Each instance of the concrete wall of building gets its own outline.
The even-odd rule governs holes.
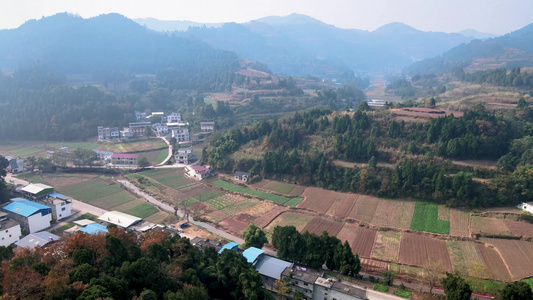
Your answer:
[[[10,228],[1,228],[0,231],[0,246],[8,246],[14,243],[19,240],[22,235],[21,232],[21,228],[18,224]]]
[[[52,214],[40,215],[42,214],[38,213],[36,214],[31,216],[27,218],[28,220],[29,233],[32,233],[37,232],[46,228],[50,227],[50,223],[52,219]]]

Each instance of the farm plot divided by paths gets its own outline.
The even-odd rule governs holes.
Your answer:
[[[226,190],[232,191],[257,197],[262,199],[269,200],[273,201],[280,204],[285,204],[291,206],[295,206],[303,200],[303,199],[299,197],[291,198],[256,190],[249,189],[234,185],[222,180],[216,180],[210,184],[212,184]]]
[[[325,231],[329,232],[329,236],[336,236],[343,227],[345,225],[342,223],[328,220],[321,217],[314,217],[302,230],[302,232],[307,232],[315,234],[319,236]]]
[[[477,234],[477,233],[482,234],[497,235],[501,236],[506,235],[511,236],[513,235],[511,231],[509,231],[507,227],[501,219],[492,218],[476,216],[472,216],[472,233]]]
[[[470,237],[470,224],[471,223],[470,214],[456,209],[450,209],[450,234],[456,236]]]
[[[396,228],[409,229],[413,215],[414,210],[415,206],[415,202],[404,201],[396,200],[380,200],[376,210],[375,215],[371,223],[381,227],[391,227]]]
[[[483,244],[477,243],[476,245],[481,255],[483,261],[491,278],[502,281],[509,281],[511,278],[508,270],[506,265],[498,252],[493,248]]]
[[[408,233],[403,233],[399,254],[399,262],[402,264],[424,267],[428,262],[436,262],[440,264],[445,271],[452,272],[452,267],[449,255],[447,250],[445,241],[418,234]]]
[[[288,209],[287,207],[277,206],[263,215],[255,219],[254,222],[259,228],[264,228],[267,226],[276,218],[282,213]]]
[[[446,244],[448,249],[454,272],[480,278],[487,278],[489,274],[487,268],[483,262],[481,255],[476,245],[476,243],[467,241],[448,241]]]
[[[302,194],[305,200],[296,206],[299,208],[305,208],[311,210],[318,211],[316,212],[326,213],[330,208],[334,202],[337,198],[339,193],[332,191],[314,187],[307,187]]]
[[[307,214],[295,212],[288,211],[281,214],[272,221],[264,230],[268,232],[268,233],[272,233],[275,226],[279,225],[282,226],[295,226],[296,230],[301,232],[306,225],[313,219],[313,216]]]
[[[344,227],[341,230],[336,236],[343,242],[348,241],[353,252],[356,253],[361,257],[370,258],[372,250],[376,236],[376,230],[358,226],[357,224],[345,223]]]
[[[482,239],[482,241],[495,246],[499,251],[510,271],[513,280],[519,280],[524,278],[533,276],[533,243],[519,240],[499,239]]]
[[[533,224],[528,223],[524,222],[516,221],[508,219],[504,219],[503,222],[511,233],[517,236],[529,237],[533,237]]]
[[[379,203],[380,199],[372,196],[360,195],[358,198],[356,203],[349,215],[349,217],[369,223],[371,223],[375,215],[377,207]]]
[[[419,231],[423,231],[441,234],[449,234],[450,230],[450,224],[449,220],[443,220],[441,219],[444,215],[449,217],[449,210],[447,214],[439,214],[439,210],[447,208],[440,206],[423,202],[416,202],[413,216],[411,224],[410,229]]]
[[[347,217],[355,205],[357,200],[359,196],[358,194],[343,194],[339,193],[333,204],[327,212],[327,214],[343,219]]]

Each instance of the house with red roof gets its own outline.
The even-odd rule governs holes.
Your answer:
[[[192,166],[186,166],[185,169],[185,176],[186,176],[193,179],[200,180],[209,177],[213,176],[217,173],[208,166],[204,167],[205,166],[194,165]]]
[[[111,158],[112,164],[116,166],[123,167],[137,167],[137,163],[138,159],[141,156],[138,154],[120,153],[116,153],[111,156]]]

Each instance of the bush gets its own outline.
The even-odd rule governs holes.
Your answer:
[[[373,289],[376,291],[385,292],[385,293],[388,292],[389,288],[388,286],[382,284],[376,283],[373,285]]]
[[[411,298],[411,293],[408,291],[401,289],[397,289],[394,291],[394,295],[404,298],[408,298],[407,299]]]

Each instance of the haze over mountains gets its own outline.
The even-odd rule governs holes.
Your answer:
[[[488,35],[472,31],[463,31],[465,35],[457,33],[424,32],[401,23],[393,23],[383,26],[372,32],[353,29],[341,29],[304,15],[294,14],[284,17],[266,17],[243,24],[231,23],[194,26],[198,23],[189,23],[144,19],[144,26],[118,14],[103,15],[89,19],[63,13],[37,20],[30,20],[16,29],[0,30],[0,44],[9,46],[0,48],[0,68],[12,71],[19,67],[37,64],[50,70],[68,74],[77,73],[99,74],[104,77],[117,72],[154,73],[167,68],[185,70],[189,73],[214,68],[235,71],[238,58],[264,63],[275,73],[297,76],[310,75],[321,78],[336,78],[344,82],[354,80],[354,75],[368,75],[388,73],[395,73],[417,61],[423,61],[406,69],[411,72],[428,73],[443,68],[431,66],[435,61],[447,66],[456,65],[458,59],[464,64],[480,57],[500,55],[494,66],[523,65],[531,64],[530,55],[533,51],[532,25],[498,38],[472,41],[475,37],[488,37]],[[163,22],[169,26],[189,26],[189,30],[163,33],[147,29]]]

